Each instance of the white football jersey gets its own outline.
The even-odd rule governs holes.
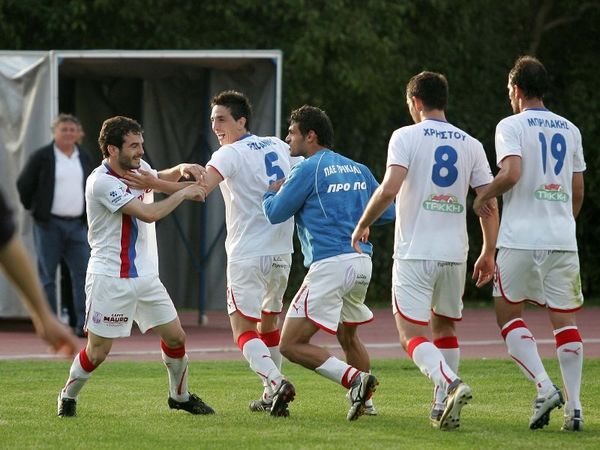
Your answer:
[[[101,165],[94,170],[87,179],[85,192],[87,209],[88,231],[88,239],[91,249],[87,272],[122,278],[133,278],[141,276],[158,275],[158,265],[157,248],[154,223],[149,224],[121,212],[120,208],[135,198],[148,203],[152,202],[152,194],[141,190],[130,188],[110,167],[105,160]],[[145,161],[141,161],[141,169],[157,174]]]
[[[528,109],[520,113],[506,118],[497,125],[495,139],[497,163],[500,168],[503,159],[511,155],[521,156],[522,166],[521,177],[515,186],[503,195],[502,214],[497,248],[534,249],[577,251],[575,224],[572,208],[572,180],[573,172],[583,172],[586,168],[583,153],[581,134],[577,127],[566,119],[545,109]]]
[[[260,137],[249,134],[232,144],[224,145],[215,152],[207,165],[217,170],[223,178],[220,187],[225,202],[227,235],[225,245],[229,261],[258,256],[277,255],[293,252],[292,238],[294,225],[293,218],[281,224],[273,225],[266,219],[262,207],[263,196],[271,182],[288,176],[291,166],[291,159],[288,145],[276,137]]]
[[[387,166],[398,165],[408,169],[407,175],[396,198],[396,214],[394,258],[463,262],[467,260],[468,242],[466,223],[466,200],[469,186],[476,188],[490,183],[493,178],[483,147],[480,142],[448,122],[429,119],[416,124],[397,129],[389,141]]]

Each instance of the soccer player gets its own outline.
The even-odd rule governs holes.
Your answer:
[[[583,172],[586,168],[580,131],[573,123],[545,108],[543,100],[548,88],[548,75],[542,63],[534,57],[522,56],[516,62],[508,75],[508,94],[514,114],[500,121],[496,129],[496,159],[500,170],[491,184],[474,201],[474,210],[482,215],[481,206],[490,199],[503,194],[503,210],[499,233],[494,292],[497,321],[509,353],[527,378],[535,383],[537,393],[529,426],[532,430],[548,425],[551,410],[562,407],[564,399],[560,390],[550,379],[539,356],[535,339],[523,320],[523,307],[525,300],[546,308],[554,331],[558,359],[567,396],[562,430],[580,431],[584,428],[580,393],[583,357],[583,343],[576,324],[576,312],[583,304],[577,248],[575,219],[580,211],[584,195]]]
[[[122,116],[117,116],[106,120],[102,126],[98,140],[104,159],[101,165],[93,171],[86,183],[86,198],[91,256],[87,269],[86,288],[86,327],[88,335],[86,347],[74,358],[67,382],[58,397],[58,416],[63,417],[75,416],[78,395],[92,373],[106,358],[111,350],[113,339],[130,335],[134,319],[142,332],[152,329],[159,335],[163,361],[168,370],[169,386],[168,406],[172,409],[181,409],[194,414],[213,414],[214,410],[194,394],[188,392],[188,358],[185,348],[185,334],[169,295],[159,279],[154,222],[170,213],[184,200],[204,200],[206,194],[205,187],[199,183],[174,183],[180,176],[202,172],[197,168],[184,164],[157,174],[142,158],[144,154],[142,128],[136,121]],[[145,198],[149,192],[127,186],[125,177],[127,173],[138,169],[162,178],[163,184],[172,195],[157,203],[145,203]]]
[[[460,353],[454,323],[462,318],[462,296],[464,291],[468,245],[465,209],[469,185],[479,191],[492,180],[492,174],[481,143],[447,121],[445,114],[448,94],[448,82],[441,73],[421,72],[410,79],[406,89],[406,100],[414,125],[403,127],[394,132],[389,143],[386,175],[371,199],[352,236],[352,245],[360,252],[360,244],[368,237],[369,227],[396,197],[395,245],[392,284],[393,309],[401,344],[421,371],[434,382],[436,394],[430,417],[433,426],[445,431],[459,427],[461,409],[472,397],[471,388],[457,376]],[[491,280],[494,266],[495,243],[498,227],[498,216],[494,198],[485,205],[490,217],[481,218],[484,245],[472,273],[478,287]],[[430,317],[433,343],[426,338]]]
[[[206,167],[205,179],[208,194],[219,184],[225,202],[227,235],[225,245],[228,258],[227,267],[227,309],[234,339],[252,369],[262,381],[264,389],[261,399],[252,401],[249,409],[253,411],[270,411],[271,416],[289,416],[288,403],[294,400],[295,393],[294,387],[281,373],[282,356],[279,350],[280,332],[278,326],[278,316],[281,312],[291,264],[293,219],[274,227],[269,223],[262,212],[262,196],[270,183],[285,178],[290,171],[291,163],[287,144],[276,137],[260,137],[250,133],[251,119],[251,104],[244,94],[234,91],[224,91],[214,96],[211,102],[211,118],[212,128],[221,146],[212,156]]]
[[[265,214],[271,223],[278,224],[295,217],[305,265],[309,270],[300,289],[289,307],[284,323],[280,350],[285,357],[345,387],[350,405],[347,420],[354,420],[364,413],[377,384],[377,378],[370,374],[370,358],[356,332],[357,326],[372,321],[373,315],[364,302],[371,275],[371,263],[372,245],[368,242],[360,243],[363,254],[357,254],[351,245],[351,234],[371,195],[378,185],[368,168],[331,150],[334,133],[329,117],[319,108],[306,105],[291,113],[286,141],[290,146],[290,155],[307,158],[292,169],[287,180],[280,180],[272,184],[264,195],[263,206]],[[333,356],[324,348],[310,343],[310,339],[320,329],[338,336],[348,362],[344,362]],[[394,206],[390,205],[378,223],[394,221]]]

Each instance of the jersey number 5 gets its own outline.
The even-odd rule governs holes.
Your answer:
[[[278,156],[276,152],[270,152],[265,154],[265,164],[266,174],[269,179],[269,184],[273,182],[281,179],[285,177],[283,172],[277,163],[278,161]],[[271,179],[274,175],[275,179]]]
[[[458,176],[458,172],[456,165],[458,158],[456,150],[452,147],[447,145],[436,147],[434,155],[435,163],[432,169],[432,180],[437,186],[444,187],[448,187],[455,183]]]

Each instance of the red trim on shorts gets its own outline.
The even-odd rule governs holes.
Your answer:
[[[426,337],[422,336],[418,336],[410,339],[407,344],[407,353],[412,360],[414,350],[421,344],[429,341]]]
[[[562,331],[555,336],[556,346],[558,348],[563,345],[574,342],[582,342],[582,340],[579,332],[576,328],[574,329],[569,329]]]
[[[459,348],[459,344],[457,336],[449,336],[440,338],[434,340],[433,343],[437,348],[442,349],[455,349]]]
[[[575,312],[579,310],[584,306],[582,305],[575,308],[569,309],[560,309],[554,308],[547,306],[548,309],[554,312],[563,313],[570,313]]]
[[[454,321],[459,322],[457,321],[462,321],[462,317],[456,318],[439,314],[432,310],[431,309],[431,313],[436,316],[439,317]]]
[[[346,326],[358,326],[369,323],[374,321],[375,318],[373,316],[372,318],[366,321],[358,322],[350,322],[342,321],[342,324]]]
[[[409,322],[420,325],[424,326],[428,326],[429,322],[418,321],[414,319],[412,319],[406,316],[401,312],[394,289],[392,286],[393,299],[396,311],[396,313],[400,315],[401,317]]]
[[[261,310],[261,314],[268,315],[277,315],[281,314],[282,311],[274,312],[276,311],[267,311]]]
[[[232,288],[228,288],[229,293],[230,293],[233,304],[235,308],[235,312],[239,313],[242,317],[252,322],[258,323],[261,322],[261,319],[245,315],[238,307],[235,298]]]
[[[165,354],[167,356],[174,359],[179,359],[184,357],[186,352],[185,347],[185,345],[176,348],[172,348],[168,347],[166,343],[161,339],[160,341],[160,345],[161,349]]]
[[[82,368],[88,373],[93,371],[97,366],[94,366],[90,361],[87,354],[86,349],[87,348],[85,348],[80,351],[79,356],[79,361]]]
[[[506,335],[507,337],[508,333],[515,329],[520,328],[524,328],[528,330],[529,332],[529,330],[525,323],[522,319],[517,319],[507,327],[502,329],[501,331],[501,335],[504,340],[506,340]]]
[[[279,345],[280,341],[280,331],[281,330],[277,329],[266,333],[258,333],[258,335],[263,342],[264,342],[267,347],[275,347]]]
[[[225,179],[218,169],[212,165],[207,165],[206,168],[208,169],[209,167],[213,168],[222,179],[223,180]]]
[[[428,326],[429,324],[429,322],[424,322],[415,320],[408,317],[403,314],[402,313],[398,307],[397,309],[397,314],[399,314],[402,318],[411,323],[412,323],[423,326]]]
[[[249,330],[239,335],[237,342],[238,347],[243,351],[243,348],[247,342],[253,339],[260,339],[260,338],[257,332],[253,330]]]
[[[514,305],[520,304],[526,302],[532,304],[536,306],[541,307],[548,306],[543,303],[539,301],[531,299],[512,300],[508,299],[502,285],[502,281],[500,276],[500,272],[497,264],[495,265],[496,271],[495,269],[496,274],[495,276],[497,281],[501,296],[507,303]]]

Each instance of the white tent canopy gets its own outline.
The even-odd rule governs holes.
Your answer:
[[[0,51],[0,174],[3,190],[16,213],[19,228],[34,258],[31,242],[31,217],[20,205],[16,189],[16,180],[21,169],[33,151],[51,141],[50,124],[59,112],[74,113],[82,122],[86,134],[82,148],[99,164],[101,157],[96,141],[102,121],[110,116],[125,115],[136,119],[144,126],[146,159],[158,170],[183,162],[206,163],[218,145],[210,129],[209,98],[223,89],[234,89],[247,93],[253,105],[252,132],[259,135],[279,135],[281,111],[281,51],[131,51],[108,50],[98,51]],[[225,308],[224,206],[220,194],[213,193],[205,205],[184,204],[157,225],[161,278],[178,308],[198,308],[202,311]],[[17,317],[26,315],[12,289],[0,273],[0,317]]]

